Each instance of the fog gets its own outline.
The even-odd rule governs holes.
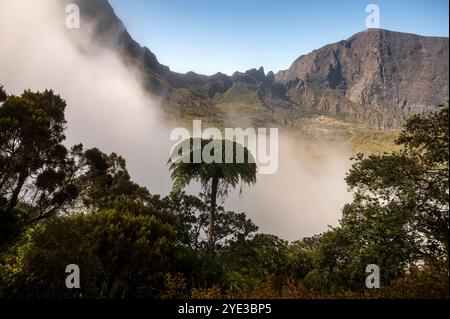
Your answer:
[[[89,27],[82,24],[80,30],[70,30],[64,27],[65,11],[53,1],[39,0],[0,0],[0,82],[10,94],[20,94],[24,89],[41,90],[51,88],[67,101],[66,118],[68,122],[67,144],[83,143],[87,147],[97,147],[106,153],[115,152],[124,157],[133,180],[148,187],[151,192],[166,195],[170,190],[171,182],[166,164],[172,143],[168,138],[172,127],[162,121],[162,111],[158,100],[150,96],[142,89],[141,80],[135,71],[124,66],[116,53],[98,47],[90,41],[85,32]],[[314,144],[293,139],[280,130],[279,151],[279,168],[277,173],[272,175],[258,175],[256,185],[244,188],[243,195],[233,192],[227,200],[225,206],[238,212],[245,212],[260,228],[261,232],[272,233],[289,240],[295,240],[325,231],[329,225],[337,225],[342,206],[351,199],[343,179],[349,167],[349,152],[325,144]],[[189,192],[195,192],[200,188],[194,185]]]
[[[325,142],[317,144],[292,138],[285,134],[281,134],[279,140],[279,165],[277,173],[272,175],[257,175],[257,182],[254,186],[245,188],[241,197],[238,192],[234,192],[230,198],[231,203],[230,208],[236,211],[247,212],[260,228],[260,232],[279,234],[287,240],[297,240],[303,237],[315,235],[327,230],[329,226],[336,226],[340,218],[343,205],[351,201],[351,195],[348,191],[344,180],[345,174],[350,167],[350,151]]]
[[[147,185],[153,193],[165,192],[171,185],[166,166],[169,149],[169,129],[161,124],[158,101],[152,98],[141,89],[141,81],[136,72],[124,66],[118,56],[113,52],[98,47],[88,38],[86,30],[92,28],[81,21],[81,29],[66,29],[65,24],[65,8],[57,5],[57,1],[47,0],[28,0],[8,1],[0,0],[0,37],[1,41],[0,60],[0,81],[5,87],[8,93],[20,94],[24,89],[41,90],[51,88],[67,101],[66,118],[68,123],[67,144],[83,143],[87,147],[97,147],[106,153],[115,152],[124,156],[135,181]]]

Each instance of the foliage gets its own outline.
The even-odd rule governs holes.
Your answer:
[[[209,224],[210,200],[205,194],[200,194],[199,197],[185,194],[184,192],[172,192],[170,195],[162,199],[161,205],[171,212],[175,213],[179,220],[178,238],[180,243],[187,245],[195,249],[207,249],[205,235],[208,231]],[[216,207],[216,213],[214,227],[214,242],[222,244],[248,238],[253,233],[257,231],[258,227],[243,213],[236,213],[231,211],[227,211],[220,205]]]
[[[2,102],[6,101],[7,97],[7,95],[2,85],[0,85],[0,103],[4,103]]]
[[[179,273],[171,274],[173,273],[166,273],[164,276],[164,290],[162,294],[161,293],[161,298],[166,299],[184,299],[188,297],[187,291],[187,287],[185,278]]]
[[[246,184],[250,185],[256,183],[256,167],[255,160],[247,148],[233,141],[223,140],[208,140],[195,138],[191,138],[182,142],[174,149],[168,162],[170,166],[171,176],[174,181],[173,191],[180,191],[189,184],[192,180],[200,182],[205,192],[210,194],[210,210],[208,232],[208,248],[211,252],[214,251],[217,239],[215,232],[216,228],[215,224],[216,222],[217,197],[224,198],[228,193],[230,187],[235,188],[240,182],[242,192],[242,184]],[[204,159],[206,153],[214,159],[210,162]]]
[[[79,192],[75,180],[79,173],[82,165],[80,157],[82,149],[82,145],[77,145],[68,150],[64,144],[65,136],[64,131],[66,123],[64,113],[66,105],[65,101],[51,91],[37,92],[26,91],[20,96],[5,96],[2,89],[1,98],[4,102],[0,106],[0,245],[10,240],[19,233],[24,225],[30,225],[54,215],[64,208],[69,206],[76,198]]]
[[[1,295],[11,297],[25,295],[29,297],[44,298],[92,297],[99,298],[123,298],[141,296],[151,297],[157,295],[162,287],[163,274],[168,267],[168,256],[173,244],[174,226],[162,221],[154,214],[152,207],[147,207],[144,212],[107,210],[85,215],[78,214],[67,217],[56,217],[30,230],[25,237],[5,258],[0,270],[1,280],[7,284],[0,291]],[[81,274],[81,288],[70,290],[65,287],[65,267],[70,264],[79,265]]]
[[[422,116],[413,116],[408,123],[396,142],[403,146],[401,151],[370,156],[366,158],[360,153],[345,180],[355,193],[353,202],[344,207],[340,227],[332,230],[325,234],[316,256],[316,263],[322,277],[327,277],[328,287],[363,289],[366,264],[377,264],[382,270],[383,280],[386,285],[393,280],[401,277],[421,263],[442,265],[441,260],[448,260],[448,237],[449,231],[448,204],[448,106],[439,112],[426,117]],[[443,266],[439,271],[448,273],[448,266]]]
[[[65,102],[51,91],[37,92],[26,91],[20,96],[8,96],[0,85],[0,298],[345,298],[448,298],[448,195],[448,106],[429,116],[413,116],[397,138],[398,147],[393,152],[368,156],[358,154],[346,178],[347,184],[354,193],[353,201],[344,207],[339,225],[322,234],[290,243],[274,235],[257,233],[258,227],[243,213],[232,212],[217,204],[217,199],[224,199],[231,188],[256,182],[256,168],[247,149],[233,142],[191,139],[181,144],[191,146],[187,154],[175,152],[179,160],[169,164],[175,184],[171,194],[164,199],[132,181],[126,167],[125,159],[114,153],[108,155],[96,148],[84,150],[80,144],[68,149],[65,145]],[[365,288],[365,268],[369,263],[380,266],[382,288],[370,291]],[[65,268],[70,264],[79,265],[81,273],[81,289],[67,289]],[[195,148],[222,159],[222,163],[192,162]],[[196,196],[185,194],[182,189],[193,180],[201,182],[204,192]],[[241,151],[247,160],[242,163],[228,163],[223,158],[227,145],[233,147],[233,161]]]
[[[87,171],[78,179],[78,183],[82,186],[81,199],[85,207],[95,210],[109,208],[119,201],[147,201],[150,195],[147,189],[138,185],[132,181],[126,167],[126,160],[114,153],[107,155],[95,148],[84,151],[83,155],[86,161]]]

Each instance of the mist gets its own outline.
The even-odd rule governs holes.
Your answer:
[[[173,143],[169,139],[172,126],[163,122],[161,106],[157,98],[151,96],[142,89],[142,81],[136,71],[125,66],[115,52],[97,46],[88,36],[89,26],[82,24],[80,30],[70,30],[64,27],[65,10],[54,1],[36,0],[20,0],[10,1],[0,0],[0,82],[9,94],[20,94],[25,89],[37,90],[52,89],[67,101],[66,118],[68,123],[67,145],[82,143],[86,148],[97,147],[105,153],[116,152],[124,157],[133,180],[148,187],[151,193],[167,195],[172,185],[166,163]],[[293,138],[280,130],[278,173],[271,175],[258,175],[256,185],[244,189],[242,197],[236,191],[231,193],[225,204],[226,208],[245,213],[259,226],[261,232],[275,234],[287,240],[295,240],[325,231],[329,225],[337,225],[343,205],[351,199],[344,181],[345,172],[350,168],[349,152],[324,143],[314,144]],[[195,193],[200,189],[194,184],[188,192]]]
[[[55,1],[37,0],[2,1],[0,5],[0,37],[1,41],[0,60],[0,80],[9,94],[20,94],[24,89],[39,90],[52,89],[67,101],[66,118],[68,123],[67,136],[67,144],[72,145],[81,142],[86,148],[97,147],[105,153],[116,152],[124,157],[134,180],[141,184],[148,186],[152,193],[166,192],[171,184],[165,165],[169,154],[169,128],[162,125],[158,100],[150,96],[142,89],[141,80],[135,70],[126,67],[116,53],[98,46],[88,37],[91,27],[82,20],[80,29],[69,29],[65,27],[66,10]]]
[[[351,166],[349,150],[327,142],[317,143],[292,137],[283,132],[279,137],[279,163],[277,173],[270,175],[258,175],[256,184],[243,190],[242,195],[235,191],[227,201],[230,209],[240,212],[246,212],[260,228],[259,232],[277,234],[284,239],[292,241],[324,232],[331,226],[337,226],[343,205],[351,201],[352,195],[348,190],[344,179],[346,173]]]

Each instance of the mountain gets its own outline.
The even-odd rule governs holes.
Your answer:
[[[449,65],[449,38],[421,36],[378,29],[369,29],[340,42],[328,45],[298,58],[288,70],[266,74],[263,68],[253,69],[243,73],[237,72],[231,76],[219,73],[209,76],[194,73],[180,74],[159,63],[155,55],[147,48],[141,46],[133,40],[107,0],[65,0],[79,5],[84,19],[94,23],[94,37],[99,43],[113,48],[119,52],[126,62],[137,67],[142,75],[146,89],[152,94],[162,97],[164,108],[170,117],[200,118],[226,125],[231,122],[257,125],[270,124],[299,127],[304,119],[326,116],[337,120],[380,129],[399,128],[411,114],[423,114],[435,111],[438,105],[448,101]]]
[[[415,113],[426,113],[434,110],[437,104],[444,102],[448,97],[448,83],[449,71],[448,67],[449,49],[448,38],[427,37],[378,29],[369,29],[353,36],[347,40],[326,46],[296,60],[288,70],[279,72],[275,79],[281,83],[288,83],[292,81],[302,81],[315,88],[335,90],[351,101],[369,107],[387,115],[391,113],[398,116],[408,116]]]

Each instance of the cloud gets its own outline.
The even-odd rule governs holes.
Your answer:
[[[344,177],[350,166],[349,156],[350,152],[330,143],[295,139],[283,132],[279,139],[279,167],[277,173],[272,175],[258,175],[256,184],[245,189],[241,198],[236,191],[231,195],[228,207],[237,211],[245,211],[260,228],[260,232],[276,234],[285,239],[292,241],[326,231],[329,226],[337,226],[343,205],[351,200],[351,194],[347,190]]]
[[[0,81],[9,93],[20,94],[24,89],[41,90],[51,88],[67,101],[68,145],[81,142],[87,147],[98,147],[105,152],[115,152],[125,157],[132,178],[139,183],[148,187],[152,193],[167,194],[170,190],[171,182],[166,164],[172,143],[169,139],[170,126],[162,121],[159,102],[142,89],[141,80],[135,71],[125,66],[115,52],[97,46],[88,36],[89,25],[82,25],[80,30],[70,30],[64,26],[66,15],[65,10],[54,0],[15,0],[0,2]],[[238,212],[245,211],[264,232],[277,234],[281,237],[292,240],[324,231],[328,225],[336,225],[340,215],[340,209],[350,198],[343,179],[349,165],[347,154],[326,144],[313,148],[310,143],[294,140],[285,134],[281,134],[279,148],[279,171],[273,175],[259,175],[257,185],[245,189],[241,199],[236,192],[231,195],[225,206]],[[200,189],[194,184],[189,192],[194,193]]]
[[[135,180],[148,186],[153,193],[165,192],[169,188],[170,180],[165,166],[170,148],[168,128],[163,125],[160,119],[159,103],[142,89],[141,80],[135,71],[125,66],[115,52],[97,46],[89,37],[91,26],[81,23],[81,29],[69,29],[65,27],[66,11],[54,0],[19,0],[17,1],[1,1],[0,6],[0,36],[2,48],[0,52],[0,81],[9,93],[19,94],[25,89],[39,90],[52,89],[67,101],[66,117],[68,122],[68,144],[82,143],[87,147],[98,147],[105,152],[116,152],[124,156]]]

